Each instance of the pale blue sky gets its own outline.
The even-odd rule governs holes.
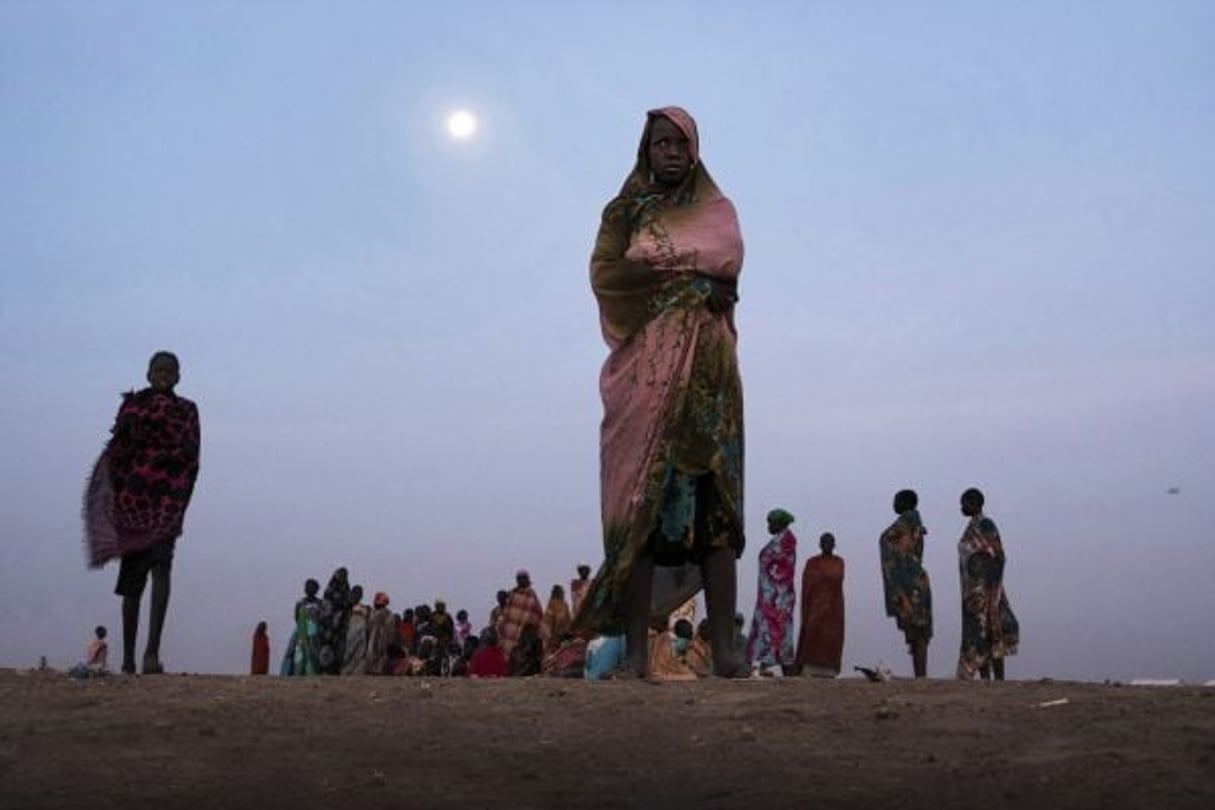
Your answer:
[[[302,580],[347,564],[354,579],[406,606],[442,596],[483,622],[495,591],[526,565],[543,593],[599,554],[597,373],[604,356],[586,266],[600,211],[629,169],[646,108],[680,103],[699,119],[705,163],[738,207],[747,247],[738,320],[747,412],[747,551],[741,564],[741,609],[750,614],[765,511],[778,504],[796,513],[802,563],[823,530],[835,532],[848,565],[846,666],[880,660],[908,669],[898,633],[882,611],[876,545],[895,488],[920,490],[938,613],[929,671],[952,674],[958,645],[957,494],[980,485],[1009,549],[1008,589],[1024,633],[1011,676],[1215,678],[1215,346],[1215,50],[1215,5],[1201,2],[453,3],[443,10],[407,3],[0,3],[0,417],[9,430],[0,471],[0,666],[72,663],[97,622],[120,634],[114,570],[84,571],[78,506],[84,477],[105,439],[121,391],[139,385],[150,353],[169,347],[183,358],[181,392],[200,403],[204,465],[179,551],[164,656],[171,669],[240,672],[254,623],[268,619],[277,657]],[[471,145],[447,141],[441,122],[456,105],[476,110],[483,128]]]

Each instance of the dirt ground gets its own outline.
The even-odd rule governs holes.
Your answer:
[[[1003,683],[825,681],[801,678],[663,684],[532,679],[489,681],[389,678],[264,678],[176,675],[74,681],[59,673],[0,671],[0,807],[6,808],[541,807],[645,808],[649,807],[1120,808],[1215,807],[1215,687],[1152,688],[1042,681]]]

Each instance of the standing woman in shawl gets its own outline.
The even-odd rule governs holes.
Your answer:
[[[1004,680],[1004,658],[1016,654],[1019,641],[1019,624],[1011,609],[1003,587],[1005,556],[1000,535],[995,523],[983,513],[985,498],[980,490],[971,487],[961,495],[961,513],[970,520],[958,544],[962,602],[962,635],[957,677],[969,680],[978,672],[983,679],[989,679],[993,673],[996,680]]]
[[[135,673],[135,654],[141,598],[150,574],[152,581],[149,629],[141,668],[145,675],[164,672],[158,653],[170,594],[170,576],[176,540],[182,533],[183,522],[199,470],[200,442],[199,414],[196,404],[173,391],[180,378],[179,360],[172,352],[160,351],[151,356],[146,376],[150,387],[123,395],[108,444],[95,464],[87,486],[83,512],[89,567],[98,568],[112,558],[122,558],[115,592],[122,597],[123,637],[122,673]]]
[[[270,650],[266,622],[262,621],[256,626],[252,641],[251,668],[250,675],[268,675]]]
[[[599,308],[601,331],[610,351],[599,378],[604,411],[601,429],[601,504],[605,557],[574,620],[581,632],[627,635],[629,667],[638,675],[646,674],[648,630],[656,565],[697,568],[705,589],[716,674],[729,677],[747,674],[730,642],[736,597],[736,560],[743,550],[743,436],[742,391],[737,362],[734,311],[744,250],[735,209],[712,179],[700,158],[697,127],[690,115],[677,106],[648,111],[634,166],[617,195],[605,207],[590,263],[591,282]]]
[[[550,599],[545,610],[541,624],[540,636],[544,643],[545,653],[550,653],[556,650],[562,642],[562,638],[569,630],[572,622],[570,610],[564,598],[564,588],[560,585],[553,585],[551,592]]]
[[[840,673],[844,638],[844,602],[843,585],[845,568],[843,559],[834,554],[836,542],[832,533],[823,533],[820,538],[820,554],[807,560],[803,573],[801,597],[801,628],[797,656],[797,669],[817,677],[835,677]]]
[[[325,590],[321,608],[318,656],[322,673],[333,675],[341,674],[344,661],[344,647],[349,617],[350,591],[347,568],[339,567],[333,574]]]
[[[395,618],[389,608],[390,598],[385,592],[376,592],[373,601],[373,609],[368,621],[368,636],[365,672],[372,675],[387,675],[389,645],[393,645],[398,636]]]
[[[747,662],[758,662],[761,671],[778,666],[787,674],[791,674],[795,660],[794,651],[793,626],[796,595],[794,582],[796,569],[796,537],[788,527],[794,522],[794,515],[782,509],[774,509],[767,515],[767,527],[772,539],[760,551],[756,606],[752,616],[752,624],[745,650]]]
[[[356,585],[351,589],[350,596],[351,605],[347,626],[343,656],[342,675],[364,675],[368,645],[368,623],[370,612],[368,607],[362,603],[363,589],[361,585]]]
[[[318,649],[320,601],[317,595],[320,588],[319,583],[314,579],[308,578],[305,583],[305,596],[296,602],[293,615],[295,630],[288,654],[292,657],[290,666],[284,665],[284,674],[298,676],[316,675],[320,673]]]
[[[929,578],[923,567],[924,538],[927,533],[917,509],[919,496],[911,489],[898,491],[894,497],[893,508],[898,517],[882,534],[879,541],[886,610],[887,616],[894,617],[898,627],[903,633],[911,655],[916,679],[926,677],[928,645],[933,632],[931,590]]]

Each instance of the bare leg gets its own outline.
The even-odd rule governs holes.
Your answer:
[[[135,658],[136,639],[138,630],[140,601],[139,597],[124,596],[122,600],[123,644],[123,654],[122,673],[132,674],[136,671]]]
[[[926,678],[927,653],[928,641],[922,639],[911,642],[911,653],[912,657],[914,674],[916,678]]]
[[[985,663],[980,667],[979,672],[980,678],[983,680],[990,680],[991,676],[991,667],[990,663]]]
[[[158,674],[163,671],[159,658],[159,647],[170,594],[170,569],[166,566],[157,566],[151,571],[152,583],[149,630],[143,665],[144,674]]]
[[[638,676],[645,677],[647,673],[649,650],[649,638],[648,634],[653,585],[654,561],[652,557],[644,555],[635,559],[628,583],[628,622],[626,630],[626,648],[629,666]]]
[[[996,681],[1003,681],[1005,678],[1004,662],[1003,658],[997,658],[992,660],[992,670]]]
[[[713,662],[714,674],[725,677],[745,677],[748,673],[734,648],[734,617],[736,606],[736,566],[733,550],[728,548],[719,548],[711,550],[701,564],[701,572],[705,590],[706,606]]]

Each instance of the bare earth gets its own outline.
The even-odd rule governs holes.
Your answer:
[[[295,679],[176,675],[73,681],[61,674],[0,671],[0,807],[10,808],[510,807],[644,807],[1118,808],[1215,807],[1215,688],[1149,688],[1042,681],[1006,683],[820,681],[797,678],[662,684],[531,679],[490,681],[366,678]]]

